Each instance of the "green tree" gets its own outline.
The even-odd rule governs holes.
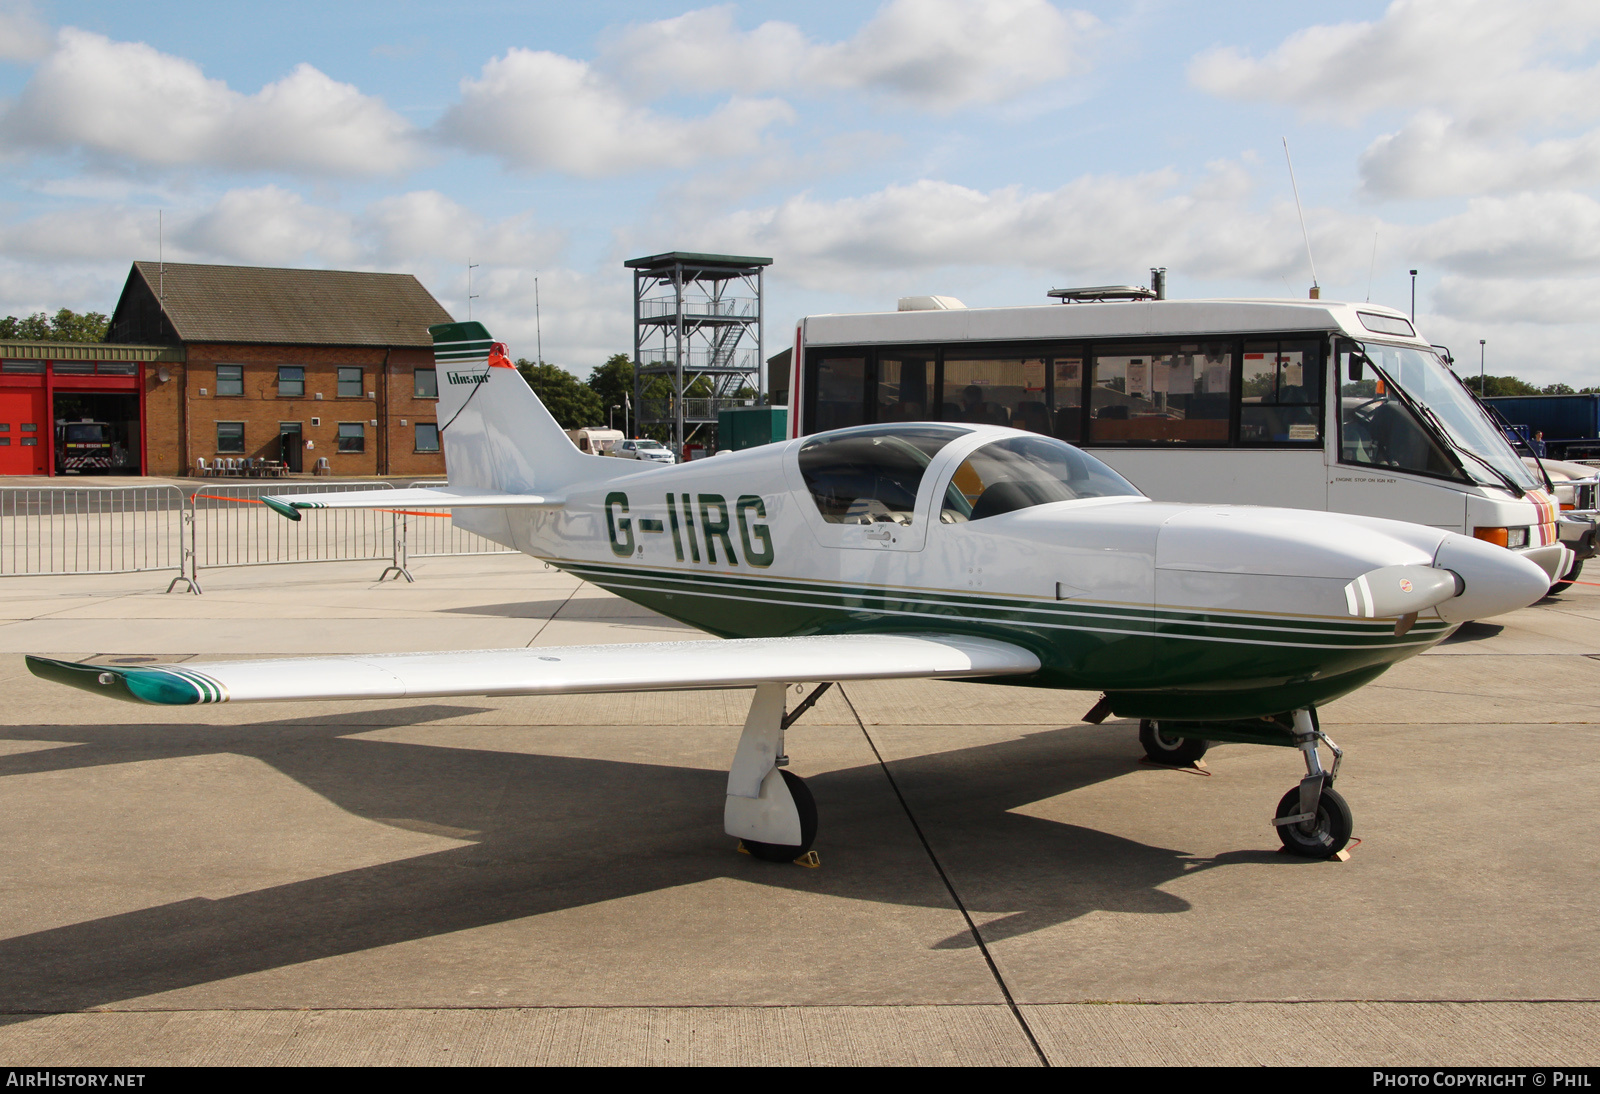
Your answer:
[[[1553,395],[1561,395],[1576,394],[1575,390],[1570,386],[1564,383],[1559,382],[1547,385],[1540,389],[1540,394]]]
[[[1487,397],[1530,395],[1540,394],[1539,389],[1533,385],[1512,376],[1485,376],[1481,389],[1478,376],[1470,375],[1462,378],[1465,385],[1472,390]]]
[[[62,307],[53,318],[40,311],[21,319],[11,315],[0,320],[0,340],[74,342],[104,342],[109,324],[108,316],[97,312],[79,314]]]
[[[631,358],[626,352],[613,355],[603,364],[593,370],[585,383],[595,393],[603,408],[608,409],[612,406],[632,405],[634,390],[634,372]]]
[[[517,359],[516,368],[563,429],[576,429],[604,424],[604,412],[598,395],[569,372],[554,364]]]

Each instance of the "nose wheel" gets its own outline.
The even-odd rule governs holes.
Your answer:
[[[1304,753],[1307,774],[1300,784],[1286,793],[1277,806],[1274,822],[1285,850],[1298,856],[1321,859],[1332,858],[1348,846],[1353,830],[1353,818],[1348,802],[1332,787],[1342,756],[1342,750],[1320,730],[1313,710],[1303,709],[1293,712],[1295,745]],[[1318,749],[1319,743],[1326,743],[1335,756],[1332,770],[1323,770]]]
[[[1349,843],[1353,827],[1353,817],[1349,806],[1341,794],[1329,787],[1321,789],[1314,814],[1308,819],[1292,819],[1306,817],[1301,801],[1301,787],[1294,787],[1278,803],[1275,822],[1282,845],[1289,853],[1308,858],[1332,858]]]

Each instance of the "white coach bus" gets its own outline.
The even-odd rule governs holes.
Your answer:
[[[787,376],[774,379],[774,401],[792,405],[790,437],[875,421],[938,420],[1001,424],[1058,437],[1095,454],[1155,499],[1285,506],[1394,518],[1466,533],[1527,554],[1556,580],[1569,572],[1575,557],[1558,539],[1556,503],[1436,352],[1401,312],[1379,306],[1316,300],[1138,300],[969,309],[948,297],[911,297],[896,312],[810,316],[800,321]]]

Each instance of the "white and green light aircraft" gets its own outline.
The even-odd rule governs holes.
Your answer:
[[[754,699],[728,775],[724,828],[756,856],[787,861],[808,853],[816,836],[817,812],[803,780],[787,769],[783,731],[812,701],[785,712],[788,684],[894,678],[954,678],[1103,693],[1085,719],[1139,718],[1144,749],[1156,762],[1193,763],[1215,739],[1298,747],[1308,773],[1279,803],[1275,823],[1285,848],[1314,858],[1337,854],[1351,837],[1350,807],[1332,786],[1341,753],[1318,725],[1316,707],[1372,681],[1394,663],[1434,646],[1463,622],[1516,609],[1545,596],[1550,580],[1538,566],[1505,549],[1435,527],[1303,510],[1151,502],[1107,466],[1062,441],[1003,427],[927,422],[857,426],[666,468],[579,453],[480,323],[434,326],[449,487],[263,498],[290,519],[320,508],[449,509],[456,524],[726,640],[110,667],[29,657],[33,673],[122,700],[178,705],[239,701],[425,697],[754,687]],[[1325,743],[1336,759],[1325,770],[1318,748]]]

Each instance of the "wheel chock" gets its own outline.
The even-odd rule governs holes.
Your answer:
[[[810,850],[803,855],[793,860],[793,864],[808,868],[820,868],[820,858],[815,850]],[[750,855],[750,851],[741,839],[738,844],[736,849],[738,853]]]

